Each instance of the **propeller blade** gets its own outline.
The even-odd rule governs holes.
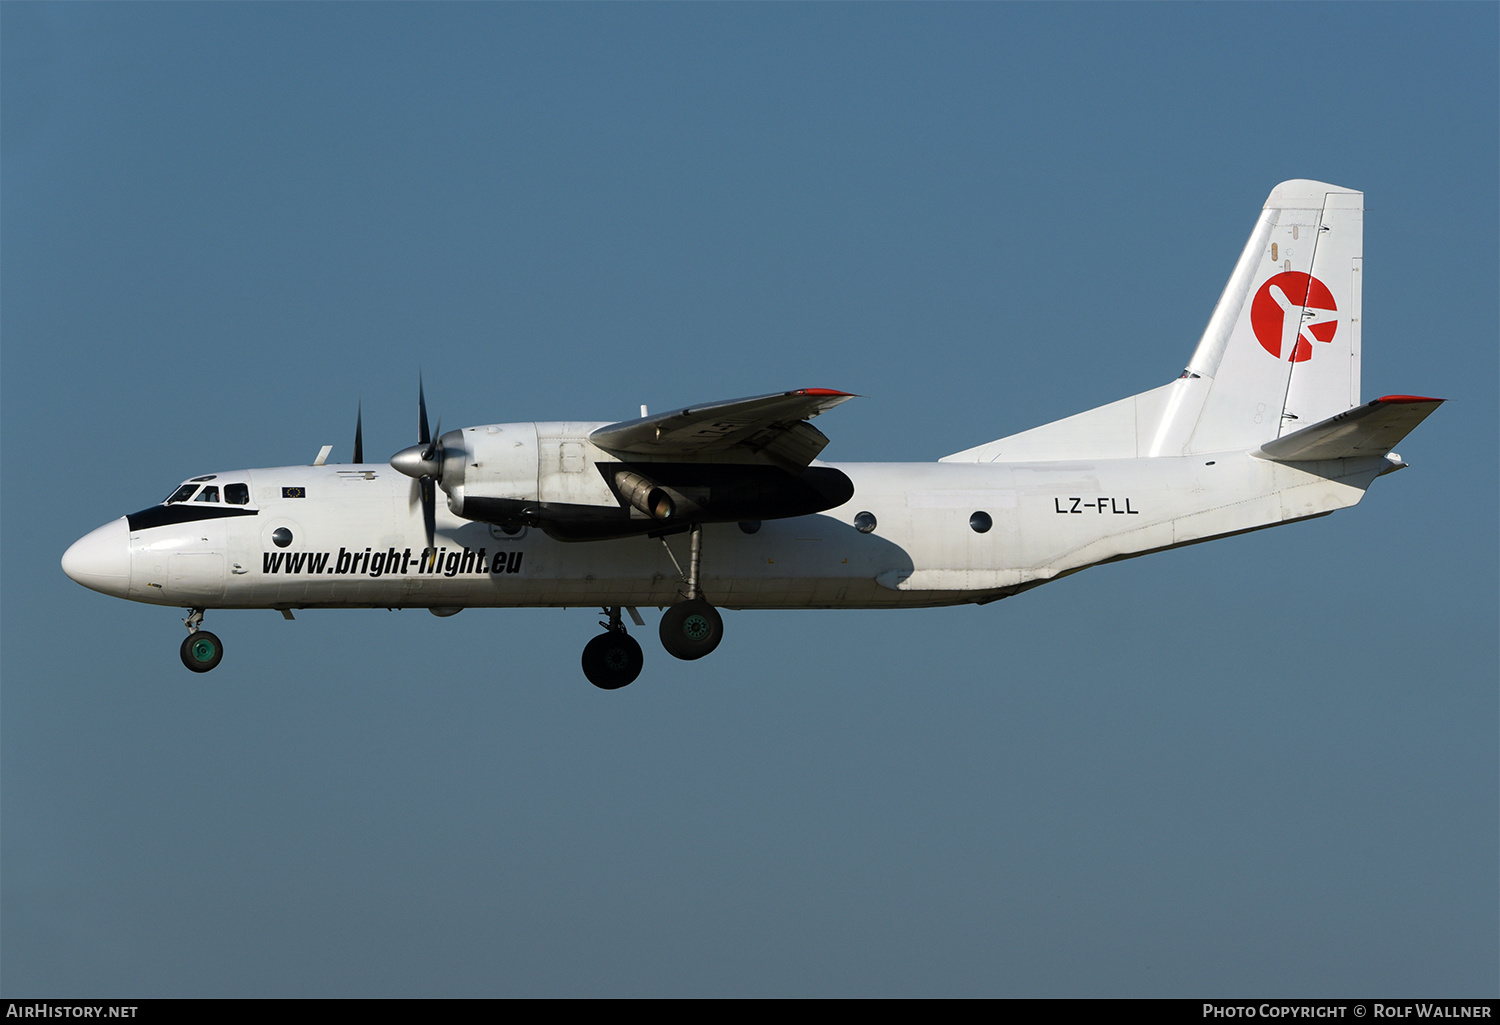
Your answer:
[[[438,453],[441,449],[440,445],[441,433],[441,417],[438,421],[437,431],[433,435],[422,457],[426,461],[430,462],[434,461]]]
[[[413,478],[413,489],[409,503],[414,506],[420,500],[426,541],[429,549],[435,546],[435,477],[441,474],[441,419],[436,436],[430,432],[425,401],[425,387],[419,371],[419,443],[395,454],[389,462],[392,467]]]
[[[363,463],[362,429],[362,400],[361,398],[357,412],[356,431],[355,435],[353,453],[353,463],[358,464]]]
[[[433,548],[435,544],[435,502],[434,483],[432,479],[423,477],[420,481],[420,487],[423,510],[423,518],[427,544],[428,548]]]
[[[419,371],[419,444],[427,446],[433,437],[429,434],[427,413],[425,403],[425,395],[421,375]]]

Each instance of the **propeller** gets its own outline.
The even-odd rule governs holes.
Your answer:
[[[354,440],[353,453],[353,464],[363,464],[362,427],[362,400],[361,398],[357,411],[356,431]]]
[[[425,395],[422,375],[419,371],[419,444],[426,446],[430,440],[428,429],[428,421],[425,403]]]
[[[406,448],[391,457],[390,466],[416,481],[416,497],[421,501],[426,540],[429,549],[435,546],[435,481],[441,476],[443,456],[441,441],[441,420],[439,420],[437,435],[429,432],[423,383],[419,374],[419,441],[417,445]]]

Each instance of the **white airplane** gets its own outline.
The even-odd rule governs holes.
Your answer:
[[[829,440],[807,421],[855,396],[817,388],[688,407],[626,421],[493,424],[431,434],[419,386],[419,443],[381,464],[364,463],[358,422],[353,464],[327,464],[328,445],[311,465],[209,473],[185,481],[161,504],[109,522],[72,544],[61,560],[68,577],[121,599],[189,608],[181,661],[196,673],[218,666],[223,644],[200,626],[206,609],[264,609],[418,607],[444,617],[468,607],[598,606],[606,611],[605,631],[583,648],[583,673],[601,689],[623,688],[639,675],[644,657],[620,615],[644,627],[638,607],[661,606],[660,637],[668,653],[686,660],[708,655],[721,640],[723,608],[895,608],[993,602],[1091,566],[1321,515],[1357,504],[1374,478],[1407,465],[1391,449],[1444,400],[1399,394],[1360,403],[1362,192],[1298,179],[1274,188],[1184,373],[1162,387],[927,463],[832,464],[815,460]]]

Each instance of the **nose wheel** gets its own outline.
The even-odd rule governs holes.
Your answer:
[[[194,672],[205,673],[215,668],[223,658],[223,644],[216,635],[200,628],[204,609],[191,609],[189,615],[184,621],[189,632],[180,648],[180,657],[185,667]]]
[[[607,690],[619,689],[634,681],[641,671],[644,661],[641,647],[626,631],[620,619],[620,607],[612,607],[608,610],[609,620],[600,624],[606,627],[606,631],[592,639],[585,647],[582,656],[582,668],[587,679],[595,686]]]

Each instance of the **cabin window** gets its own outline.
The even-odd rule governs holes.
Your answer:
[[[971,516],[969,520],[969,524],[974,531],[978,533],[984,533],[988,531],[992,528],[993,524],[992,518],[987,512],[981,511],[976,511]]]
[[[205,486],[193,501],[198,502],[210,502],[215,503],[219,502],[219,490],[217,486]]]
[[[854,518],[854,526],[859,532],[867,534],[875,530],[877,524],[877,520],[874,514],[868,511],[860,511]]]
[[[227,504],[245,505],[249,503],[249,492],[248,485],[241,483],[233,483],[224,486],[224,499]]]

